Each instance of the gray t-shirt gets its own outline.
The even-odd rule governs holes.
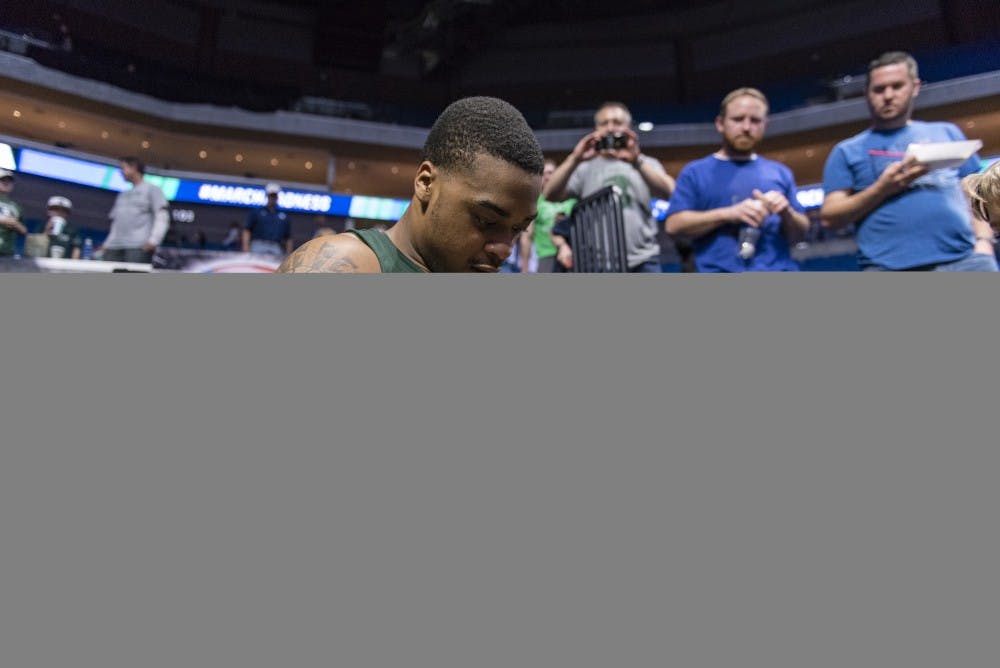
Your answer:
[[[651,212],[651,192],[648,185],[637,170],[626,162],[612,158],[598,156],[579,165],[572,174],[567,185],[567,196],[578,198],[586,197],[609,185],[617,185],[622,191],[627,257],[629,267],[633,268],[649,260],[658,260],[661,251],[657,238],[657,222]],[[647,158],[652,168],[659,172],[665,173],[659,161]]]
[[[160,189],[147,181],[143,181],[131,189],[119,193],[109,214],[111,225],[108,236],[103,246],[107,248],[137,248],[150,241],[154,221],[156,213],[168,207],[168,202]],[[159,243],[161,239],[153,239],[153,243]]]

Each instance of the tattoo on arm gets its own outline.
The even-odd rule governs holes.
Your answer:
[[[331,244],[327,244],[316,248],[303,247],[297,250],[284,261],[277,271],[281,273],[357,273],[359,270],[357,265],[351,257],[341,249]]]

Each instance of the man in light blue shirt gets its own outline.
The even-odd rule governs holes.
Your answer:
[[[821,210],[824,226],[835,229],[857,222],[858,261],[864,270],[957,271],[997,271],[989,224],[972,218],[969,204],[960,186],[961,178],[979,170],[980,160],[975,154],[960,166],[931,171],[904,152],[911,143],[959,141],[966,138],[954,124],[941,122],[929,123],[912,120],[914,102],[921,88],[915,59],[903,52],[889,52],[869,63],[866,93],[873,127],[837,145],[827,160],[824,172],[825,201]]]

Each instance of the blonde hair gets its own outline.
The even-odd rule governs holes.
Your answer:
[[[983,172],[967,176],[962,182],[963,187],[972,205],[973,211],[982,220],[989,220],[988,212],[989,208],[1000,209],[1000,161],[996,161]],[[1000,229],[1000,220],[990,220],[990,224],[995,228]]]
[[[761,101],[765,107],[765,113],[769,112],[769,103],[764,93],[758,89],[750,87],[742,87],[729,92],[723,99],[720,106],[719,117],[724,119],[726,116],[728,105],[737,98],[747,96]]]

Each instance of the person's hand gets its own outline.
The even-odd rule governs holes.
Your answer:
[[[785,195],[777,191],[772,190],[765,193],[755,189],[753,193],[754,198],[765,205],[771,214],[781,214],[789,209],[790,203]]]
[[[157,245],[152,243],[146,242],[148,243],[143,244],[142,249],[147,252],[152,252],[156,250],[157,246]]]
[[[760,227],[763,223],[765,218],[770,215],[770,211],[764,203],[758,199],[748,198],[729,207],[729,219],[745,223],[754,227]]]
[[[898,194],[904,191],[915,181],[929,172],[928,166],[918,163],[913,155],[901,161],[892,163],[886,167],[876,181],[877,187],[884,193],[889,196]]]
[[[592,159],[598,154],[597,145],[597,141],[604,134],[600,131],[596,131],[587,135],[580,140],[573,151],[574,158],[579,162],[584,162]]]
[[[568,244],[564,244],[559,247],[557,254],[557,260],[565,269],[572,269],[573,265],[573,255],[572,250]]]
[[[7,227],[21,234],[27,234],[27,228],[17,219],[11,216],[0,216],[0,226]]]
[[[627,138],[627,147],[619,149],[614,151],[614,156],[618,159],[633,165],[639,159],[640,151],[638,136],[633,130],[626,128],[622,132]]]

